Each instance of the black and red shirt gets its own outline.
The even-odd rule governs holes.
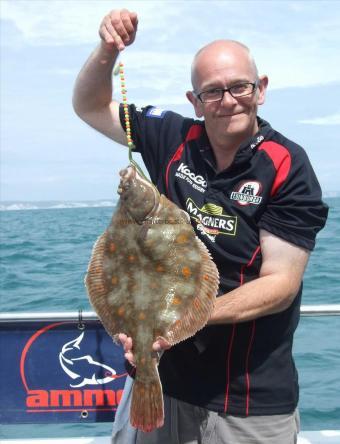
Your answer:
[[[232,164],[225,171],[217,172],[214,158],[205,129],[204,122],[182,117],[178,114],[149,106],[140,110],[130,104],[132,138],[149,172],[151,179],[160,191],[188,213],[197,235],[207,246],[219,270],[220,278],[219,295],[224,294],[258,277],[262,261],[259,240],[259,229],[264,229],[283,239],[309,250],[313,250],[316,235],[326,222],[328,207],[322,202],[320,186],[306,154],[302,148],[273,129],[267,122],[258,118],[259,132],[240,146]],[[301,298],[301,290],[290,307],[282,312],[244,323],[207,326],[193,337],[173,347],[162,356],[159,369],[164,392],[183,401],[215,411],[239,415],[267,415],[293,412],[298,402],[298,378],[292,355],[293,335],[298,323]],[[120,112],[121,123],[125,129],[123,107]]]

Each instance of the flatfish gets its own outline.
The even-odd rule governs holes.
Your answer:
[[[133,426],[145,431],[150,431],[163,425],[164,419],[162,390],[157,368],[158,360],[152,350],[152,344],[158,338],[164,338],[173,345],[193,335],[205,325],[213,309],[219,282],[218,271],[206,247],[196,236],[187,213],[180,209],[163,195],[147,180],[140,175],[134,166],[130,165],[120,172],[121,179],[118,191],[120,198],[110,224],[94,245],[85,281],[90,300],[108,334],[114,338],[118,333],[124,333],[132,337],[136,371],[132,394],[130,421]]]

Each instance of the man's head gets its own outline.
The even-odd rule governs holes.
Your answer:
[[[194,107],[197,117],[204,117],[209,137],[214,134],[220,141],[226,137],[238,140],[249,137],[257,132],[257,123],[256,118],[258,105],[264,104],[265,92],[268,82],[267,76],[258,77],[256,65],[247,47],[239,42],[228,40],[218,40],[207,45],[196,54],[192,66],[192,79],[193,91],[187,92],[187,97]],[[224,93],[215,90],[224,89],[234,87],[230,92],[226,91]],[[212,94],[200,94],[208,91]],[[247,94],[242,97],[243,91]]]

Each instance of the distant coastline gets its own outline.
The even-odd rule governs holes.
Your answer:
[[[98,199],[100,200],[84,201],[81,200],[67,201],[0,201],[0,211],[13,211],[51,209],[61,209],[84,208],[112,207],[116,205],[117,201],[115,201],[108,199]],[[324,199],[333,198],[340,198],[340,191],[332,191],[324,193],[323,197]]]
[[[61,209],[84,208],[107,207],[114,207],[117,201],[108,200],[104,200],[88,201],[83,201],[79,200],[75,201],[2,201],[0,204],[0,211],[9,211],[30,210],[53,209]]]

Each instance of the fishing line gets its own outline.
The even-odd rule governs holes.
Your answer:
[[[126,133],[129,152],[128,153],[130,164],[132,164],[142,176],[145,179],[149,182],[151,181],[147,178],[142,169],[138,164],[132,157],[132,150],[135,149],[135,146],[132,139],[131,130],[131,120],[129,114],[129,110],[127,100],[127,92],[124,73],[124,64],[121,62],[114,67],[113,73],[116,77],[119,73],[120,78],[120,82],[122,99],[123,104]]]

